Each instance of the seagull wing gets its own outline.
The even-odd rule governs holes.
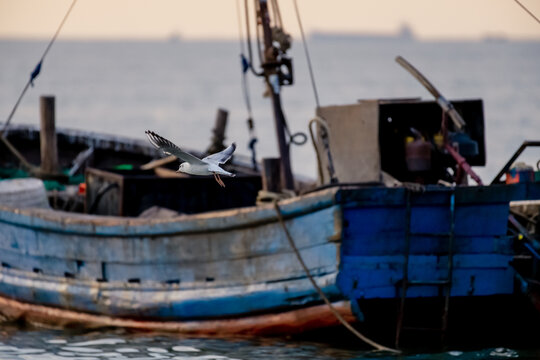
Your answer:
[[[213,163],[222,164],[226,162],[230,159],[236,148],[235,142],[234,144],[233,142],[230,146],[220,152],[210,155],[202,159],[203,161]]]
[[[188,153],[181,150],[180,148],[170,141],[151,131],[147,130],[145,133],[152,144],[157,148],[161,150],[166,154],[175,156],[183,162],[187,162],[193,164],[202,164],[207,165],[202,160]]]

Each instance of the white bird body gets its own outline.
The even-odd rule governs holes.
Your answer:
[[[223,175],[234,177],[235,175],[223,169],[216,164],[208,163],[207,165],[193,164],[186,162],[182,162],[177,171],[193,175],[198,175],[202,176],[213,175],[214,173],[218,174]]]
[[[221,168],[220,165],[228,161],[237,147],[234,143],[222,151],[208,156],[202,159],[200,159],[188,153],[183,151],[177,146],[170,141],[151,131],[147,130],[145,133],[152,144],[166,154],[175,156],[181,161],[182,161],[177,171],[193,175],[201,175],[199,176],[213,175],[220,186],[225,187],[225,185],[219,176],[220,175],[224,175],[232,177],[236,175]]]

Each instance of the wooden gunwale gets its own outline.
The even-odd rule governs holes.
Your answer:
[[[65,212],[48,209],[21,209],[0,205],[0,222],[41,231],[79,235],[87,235],[109,237],[119,237],[173,235],[207,233],[242,229],[277,222],[277,217],[271,204],[260,206],[187,215],[166,219],[145,219],[79,214]],[[284,218],[287,219],[311,213],[334,205],[334,196],[338,189],[330,189],[300,197],[284,200],[280,204]]]

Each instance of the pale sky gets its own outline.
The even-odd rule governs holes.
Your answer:
[[[358,32],[392,34],[405,24],[409,24],[415,35],[422,39],[477,39],[487,36],[503,36],[513,39],[540,39],[540,25],[512,0],[298,0],[306,33],[316,31],[353,33]],[[78,0],[72,13],[61,33],[61,38],[94,39],[147,39],[166,38],[173,34],[177,34],[186,39],[234,39],[238,37],[237,2],[243,7],[244,0]],[[0,38],[37,38],[50,39],[73,0],[0,0]],[[299,34],[292,0],[279,0],[285,28],[294,36]],[[521,0],[536,16],[540,18],[540,0]]]

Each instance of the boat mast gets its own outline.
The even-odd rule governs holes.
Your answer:
[[[288,85],[292,84],[292,67],[290,59],[281,56],[280,52],[273,44],[273,39],[268,10],[267,0],[259,0],[259,10],[258,17],[263,30],[264,44],[264,62],[262,66],[266,83],[271,94],[276,132],[280,155],[282,179],[284,188],[294,190],[294,181],[291,169],[290,159],[289,146],[285,138],[285,132],[286,120],[282,109],[280,93],[281,85]],[[285,65],[288,69],[288,74],[283,74],[281,67]]]

